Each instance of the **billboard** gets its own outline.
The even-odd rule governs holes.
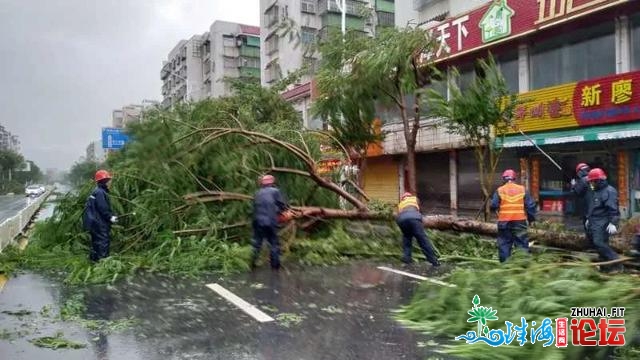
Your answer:
[[[481,49],[497,43],[514,39],[542,29],[562,23],[570,19],[575,19],[587,14],[631,2],[629,0],[493,0],[471,11],[455,17],[446,19],[438,24],[427,29],[436,41],[435,59],[439,61]]]

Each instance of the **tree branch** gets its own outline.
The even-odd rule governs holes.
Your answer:
[[[293,154],[306,165],[308,172],[308,176],[321,187],[328,189],[342,197],[352,204],[361,211],[368,210],[365,204],[333,182],[322,178],[316,171],[316,163],[311,157],[295,145],[282,141],[271,136],[261,133],[239,129],[214,128],[209,130],[214,131],[214,136],[207,137],[207,142],[212,141],[219,137],[231,134],[239,134],[248,138],[258,138],[266,140],[271,143],[287,150]]]
[[[270,171],[284,173],[288,173],[295,174],[307,177],[311,177],[311,175],[309,172],[301,170],[289,168],[276,167],[274,166],[269,169]]]

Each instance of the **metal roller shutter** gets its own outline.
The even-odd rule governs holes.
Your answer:
[[[399,200],[399,187],[398,164],[391,157],[384,157],[380,158],[371,158],[367,160],[367,164],[364,173],[364,190],[370,198],[379,200],[393,204],[397,204]]]

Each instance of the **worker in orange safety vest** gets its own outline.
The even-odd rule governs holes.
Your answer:
[[[516,173],[513,169],[508,169],[503,172],[502,177],[504,184],[497,189],[493,196],[490,207],[493,210],[498,212],[498,233],[497,242],[500,262],[505,262],[510,255],[513,246],[524,249],[528,254],[530,252],[528,238],[528,223],[535,222],[536,208],[536,204],[529,195],[524,186],[515,183]]]

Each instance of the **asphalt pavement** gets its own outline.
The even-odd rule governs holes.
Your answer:
[[[4,340],[0,337],[0,359],[128,359],[132,360],[199,359],[219,359],[230,360],[251,359],[306,360],[343,359],[347,360],[364,359],[370,360],[448,358],[434,352],[444,339],[432,339],[403,327],[393,319],[392,310],[409,303],[419,280],[400,274],[379,269],[380,264],[361,262],[337,267],[292,267],[276,273],[265,267],[253,273],[220,278],[215,276],[196,279],[146,275],[111,286],[68,288],[56,281],[35,274],[23,274],[10,280],[0,295],[0,334],[5,333]],[[79,291],[83,294],[88,318],[110,320],[133,318],[139,322],[122,332],[106,334],[88,330],[79,323],[55,320],[55,316],[42,316],[41,309],[51,308],[52,315],[71,296]],[[61,330],[65,338],[85,344],[86,348],[74,350],[53,350],[36,347],[28,341],[43,336],[52,336]],[[213,284],[236,296],[273,321],[263,322],[207,286]],[[430,277],[437,275],[430,266],[421,264],[408,271]],[[32,312],[22,316],[9,315],[1,311],[26,310]],[[432,284],[436,292],[440,285]]]
[[[9,218],[14,216],[21,210],[25,208],[33,199],[26,197],[23,195],[11,195],[7,196],[0,196],[0,223]]]

